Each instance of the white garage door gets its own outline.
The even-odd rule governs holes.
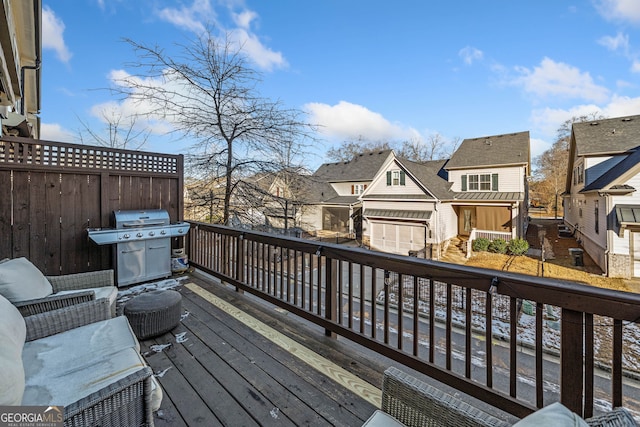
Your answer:
[[[636,232],[632,232],[631,235],[633,252],[632,253],[633,273],[633,277],[640,277],[640,233]]]
[[[425,246],[425,226],[402,223],[393,223],[371,222],[371,248],[386,252],[408,255],[410,251],[423,249]]]

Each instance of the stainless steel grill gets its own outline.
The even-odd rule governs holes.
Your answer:
[[[162,208],[152,210],[122,210],[114,211],[112,215],[112,222],[113,228],[101,229],[88,229],[88,237],[98,245],[114,244],[114,259],[118,287],[160,278],[171,276],[171,237],[184,236],[188,231],[190,226],[187,222],[171,223],[168,212]]]

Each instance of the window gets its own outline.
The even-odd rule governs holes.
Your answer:
[[[351,194],[359,195],[362,194],[367,187],[367,185],[365,184],[355,184],[351,186]]]
[[[595,225],[595,231],[598,235],[599,233],[599,201],[597,200],[596,199],[594,205]]]
[[[406,175],[404,171],[400,170],[395,170],[391,171],[387,171],[387,186],[406,186]]]
[[[484,174],[480,175],[480,190],[483,191],[490,191],[491,189],[491,175],[489,174]]]
[[[498,191],[498,174],[471,174],[467,175],[461,175],[461,191]]]

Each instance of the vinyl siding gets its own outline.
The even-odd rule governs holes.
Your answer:
[[[470,169],[460,170],[455,170],[449,171],[449,181],[453,183],[452,187],[452,191],[457,192],[461,192],[462,190],[461,184],[462,180],[462,175],[487,174],[498,173],[498,191],[503,192],[525,192],[525,166],[513,166],[515,167],[493,168]]]

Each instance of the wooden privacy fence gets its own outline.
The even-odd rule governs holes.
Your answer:
[[[575,283],[452,264],[225,227],[192,222],[187,241],[190,264],[232,285],[324,328],[327,335],[339,335],[418,371],[504,411],[522,417],[554,401],[560,401],[575,412],[587,418],[600,411],[623,405],[635,413],[640,413],[639,395],[640,355],[640,295]]]
[[[112,268],[111,248],[98,246],[87,240],[87,228],[110,227],[112,211],[136,209],[167,209],[172,221],[183,220],[183,156],[62,143],[24,138],[2,137],[0,141],[0,186],[2,193],[0,200],[0,258],[27,257],[47,275],[56,275]]]

